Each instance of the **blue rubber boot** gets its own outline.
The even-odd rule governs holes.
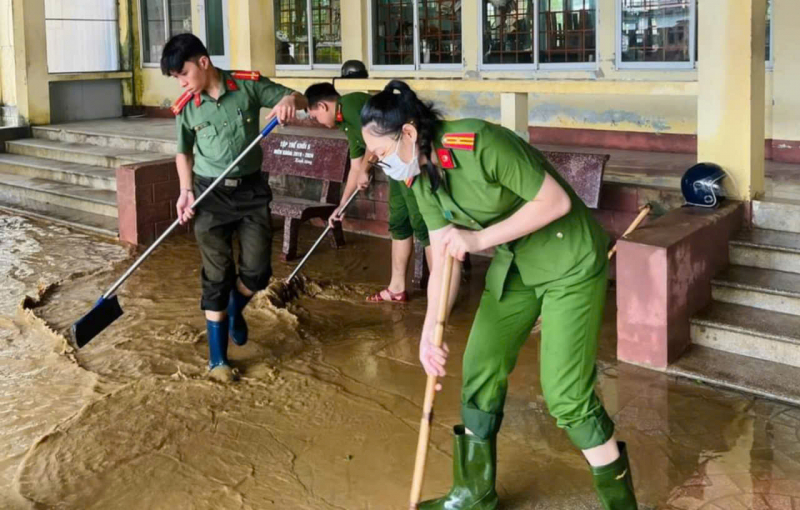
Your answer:
[[[247,324],[241,312],[253,297],[247,297],[240,293],[236,287],[230,292],[230,296],[227,310],[229,326],[229,333],[232,341],[238,346],[242,346],[246,344],[248,339],[248,329]]]
[[[227,356],[228,337],[227,324],[227,320],[219,321],[207,320],[207,333],[209,348],[209,377],[220,382],[229,382],[235,379],[235,375],[230,367]]]

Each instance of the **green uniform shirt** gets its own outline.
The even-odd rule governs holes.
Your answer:
[[[360,92],[354,92],[340,97],[337,104],[337,112],[341,113],[341,121],[337,120],[338,127],[344,132],[347,137],[349,145],[349,155],[351,159],[356,159],[362,157],[366,151],[366,145],[363,138],[361,130],[362,129],[360,117],[361,111],[365,103],[370,99],[371,95]]]
[[[430,231],[438,230],[452,223],[465,228],[480,230],[506,219],[537,195],[547,171],[571,197],[572,207],[568,214],[533,233],[496,247],[494,258],[486,275],[486,287],[496,299],[500,299],[508,272],[514,262],[525,285],[538,287],[540,292],[550,287],[568,285],[579,282],[595,275],[605,267],[609,238],[582,201],[542,154],[510,130],[478,119],[465,119],[442,123],[434,139],[434,149],[442,148],[442,137],[449,133],[475,133],[473,150],[451,149],[455,168],[445,170],[445,178],[435,193],[431,192],[429,178],[424,174],[418,177],[412,185],[422,215]]]
[[[177,152],[194,155],[194,173],[200,176],[214,178],[220,175],[256,137],[260,131],[259,124],[260,107],[272,107],[293,90],[262,77],[257,80],[234,79],[229,71],[219,70],[221,74],[221,93],[217,101],[204,92],[200,96],[200,104],[193,98],[186,104],[176,118],[177,130]],[[262,160],[261,147],[254,147],[229,175],[234,178],[260,171]]]

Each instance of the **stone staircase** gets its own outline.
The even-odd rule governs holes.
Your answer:
[[[119,165],[162,159],[175,153],[175,143],[142,137],[81,131],[78,127],[74,129],[52,126],[32,127],[32,138],[5,141],[5,153],[0,150],[0,208],[46,219],[115,238],[118,232],[115,170]]]
[[[692,345],[685,355],[667,370],[672,373],[800,405],[800,201],[783,200],[754,202],[753,222],[756,228],[739,232],[729,243],[730,266],[712,281],[712,303],[691,320]]]

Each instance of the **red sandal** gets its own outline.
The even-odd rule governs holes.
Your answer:
[[[366,298],[366,301],[371,302],[404,302],[408,301],[408,295],[406,291],[404,291],[397,293],[392,292],[388,287],[384,289]],[[385,299],[382,295],[383,290],[389,295],[389,299]]]

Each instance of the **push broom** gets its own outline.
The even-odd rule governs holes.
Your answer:
[[[270,284],[270,288],[280,300],[281,304],[280,306],[284,306],[296,292],[296,289],[292,289],[292,281],[317,247],[329,232],[332,227],[328,223],[325,229],[289,276],[285,280],[276,282]],[[345,211],[358,194],[359,190],[357,189],[351,195],[342,207],[340,211]]]
[[[433,417],[433,405],[437,380],[437,375],[428,375],[423,405],[423,411],[420,426],[414,471],[412,481],[409,510],[416,510],[420,501],[431,428]],[[438,306],[437,320],[434,333],[433,342],[436,347],[441,347],[447,317],[453,262],[453,256],[446,255],[441,284]]]
[[[83,347],[123,314],[118,298],[115,294],[117,290],[144,261],[169,235],[180,223],[180,218],[174,221],[171,225],[134,263],[97,301],[90,311],[73,324],[71,329],[73,337],[79,349]],[[278,118],[273,118],[268,124],[252,142],[200,196],[192,204],[191,209],[195,209],[200,202],[222,181],[251,150],[279,124]]]

